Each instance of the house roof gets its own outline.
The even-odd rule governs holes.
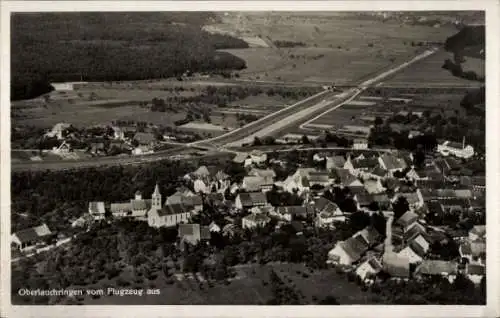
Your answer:
[[[432,275],[453,274],[457,274],[457,263],[448,261],[438,260],[425,260],[416,268],[416,272],[425,275]]]
[[[486,235],[486,226],[484,225],[475,225],[470,231],[470,233],[472,233],[480,237],[485,237]]]
[[[132,205],[130,202],[127,202],[123,203],[111,203],[110,208],[111,213],[126,212],[132,211]]]
[[[23,243],[33,241],[35,241],[44,237],[51,235],[52,233],[46,224],[42,224],[42,225],[35,227],[29,228],[16,232],[15,234],[22,244]]]
[[[479,257],[484,255],[486,252],[486,243],[481,241],[476,241],[472,242],[468,241],[464,241],[460,246],[463,254],[466,255],[471,255],[475,257]]]
[[[413,224],[404,234],[405,241],[406,240],[411,240],[417,237],[419,234],[426,235],[426,230],[424,226],[417,222],[413,222]]]
[[[357,177],[356,177],[350,173],[348,169],[339,168],[335,168],[337,169],[334,169],[334,174],[337,180],[338,179],[339,179],[340,183],[345,186],[347,186],[351,184],[355,181],[358,180]]]
[[[374,193],[382,191],[381,190],[382,186],[379,180],[367,180],[364,182],[364,186],[366,190],[370,193]]]
[[[298,215],[302,215],[310,213],[312,209],[310,206],[279,206],[277,210],[279,214],[285,214]]]
[[[387,174],[386,171],[379,166],[377,166],[369,172],[371,173],[371,174],[376,176],[383,177]]]
[[[210,239],[211,235],[208,226],[202,226],[199,224],[179,224],[178,233],[179,237],[193,236],[198,237],[203,240],[206,239]]]
[[[314,201],[314,206],[319,213],[323,212],[329,215],[329,214],[334,215],[339,208],[338,207],[335,203],[323,197],[320,197]]]
[[[243,179],[243,183],[245,187],[246,190],[251,191],[260,191],[260,189],[264,184],[265,186],[265,181],[263,177],[255,176],[245,176]]]
[[[142,210],[148,210],[151,206],[151,200],[143,200],[145,199],[139,200],[133,200],[135,199],[131,200],[131,208],[133,211]]]
[[[267,198],[265,194],[261,192],[255,192],[253,193],[239,193],[238,195],[240,198],[241,202],[244,207],[250,207],[256,204],[268,203],[267,202]]]
[[[486,275],[486,268],[484,265],[474,264],[468,264],[467,267],[467,274],[470,275],[475,275],[482,276]]]
[[[368,263],[373,270],[377,271],[377,272],[382,270],[382,266],[380,262],[377,258],[373,257],[371,257],[365,262]]]
[[[390,199],[388,195],[386,194],[376,194],[372,196],[372,198],[373,202],[382,203],[389,203],[390,201]]]
[[[485,185],[485,177],[483,176],[472,176],[471,179],[472,185],[476,186],[480,186],[484,187]]]
[[[419,216],[415,213],[411,211],[408,211],[402,215],[397,221],[396,223],[405,227],[410,225],[417,220],[418,220]]]
[[[417,193],[415,192],[408,192],[404,193],[399,193],[398,196],[406,198],[407,202],[411,205],[420,202],[420,199]]]
[[[237,163],[241,163],[245,162],[245,161],[248,157],[249,156],[248,153],[237,153],[235,157],[233,158],[233,162]]]
[[[355,195],[356,200],[359,205],[368,205],[372,203],[373,201],[373,196],[370,194],[365,192],[361,192],[361,193]]]
[[[137,132],[134,136],[134,138],[132,138],[142,144],[148,144],[155,141],[156,140],[155,136],[151,133],[141,132]]]
[[[342,246],[345,251],[351,258],[354,262],[360,259],[361,255],[369,249],[368,245],[367,245],[365,240],[362,236],[358,235],[354,237],[351,237],[345,241],[343,242]]]
[[[224,195],[221,193],[211,193],[207,194],[207,199],[216,202],[220,202],[224,201]]]
[[[181,203],[186,206],[198,206],[203,204],[203,200],[201,196],[199,195],[192,195],[188,196],[183,196],[181,199]]]
[[[275,178],[276,176],[276,174],[274,170],[270,169],[257,169],[255,168],[251,170],[249,174],[250,175],[256,176],[264,178]]]
[[[380,158],[384,164],[387,170],[404,169],[407,167],[407,166],[404,160],[390,154],[383,154]]]
[[[400,187],[401,185],[401,181],[397,179],[393,178],[389,178],[385,180],[385,185],[387,189],[394,190]]]
[[[308,178],[309,183],[319,182],[324,183],[329,181],[329,177],[328,173],[324,172],[310,172]]]
[[[199,177],[206,177],[210,176],[210,173],[207,167],[203,165],[204,166],[200,166],[197,170],[193,172],[193,175]]]
[[[163,216],[179,214],[188,212],[188,210],[181,204],[166,204],[159,210],[157,212],[159,216]]]
[[[334,165],[334,166],[339,167],[343,167],[346,161],[344,157],[342,156],[333,156],[331,157],[327,157],[327,161],[331,161]]]
[[[351,161],[352,164],[354,169],[372,169],[378,166],[378,160],[375,158],[366,158],[364,159],[356,159]]]
[[[104,202],[89,202],[89,212],[93,214],[104,214],[105,212],[105,207]]]
[[[377,243],[380,239],[382,237],[380,233],[372,226],[369,226],[357,233],[359,234],[364,238],[369,246],[371,246]]]
[[[464,208],[466,209],[470,207],[470,204],[468,199],[460,198],[448,198],[444,199],[438,199],[438,202],[443,205],[443,207],[447,208],[452,207],[457,207]]]

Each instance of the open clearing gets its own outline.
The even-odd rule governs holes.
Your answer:
[[[262,13],[256,12],[242,14],[230,13],[221,17],[222,23],[210,26],[215,30],[233,30],[233,34],[257,36],[271,43],[275,41],[291,41],[301,43],[298,47],[277,48],[273,47],[253,47],[246,49],[225,50],[247,61],[247,68],[239,73],[242,78],[270,80],[317,82],[334,82],[338,84],[349,84],[360,81],[364,77],[401,62],[422,48],[418,46],[418,42],[443,42],[451,34],[456,31],[447,26],[437,27],[409,25],[390,21],[385,22],[375,19],[357,19],[341,13],[329,17],[316,12],[306,15],[290,13]]]
[[[333,296],[342,304],[369,304],[371,294],[361,291],[356,284],[347,281],[346,277],[341,277],[332,269],[311,271],[301,264],[271,264],[262,266],[255,264],[250,265],[243,265],[235,267],[238,278],[232,280],[229,285],[217,283],[210,288],[206,282],[200,282],[198,277],[185,278],[181,280],[176,280],[174,284],[167,285],[162,274],[152,283],[161,290],[161,294],[157,296],[108,296],[97,299],[86,297],[84,303],[89,305],[102,304],[158,305],[252,305],[265,304],[272,296],[269,280],[269,270],[273,267],[284,283],[300,291],[302,303],[313,304],[313,297],[321,299],[328,295]]]
[[[483,84],[476,81],[472,81],[457,77],[452,75],[450,71],[442,68],[445,60],[449,59],[453,60],[453,54],[441,51],[429,57],[416,63],[382,83],[381,87],[401,86],[418,87],[445,87],[449,86],[468,87],[478,87]],[[466,62],[462,65],[463,71],[473,71],[480,76],[485,76],[485,61],[478,58],[466,57]]]

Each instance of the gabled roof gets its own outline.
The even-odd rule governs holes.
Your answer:
[[[259,204],[267,203],[267,198],[265,194],[261,192],[257,192],[253,193],[239,193],[238,195],[240,198],[243,207],[250,207],[254,205]]]
[[[378,166],[378,160],[375,158],[368,158],[364,159],[360,159],[352,160],[351,162],[353,166],[354,169],[373,169]]]
[[[255,176],[245,176],[243,179],[243,184],[246,190],[249,191],[260,191],[261,187],[265,185],[265,181],[263,177]]]
[[[470,207],[470,203],[468,199],[462,198],[447,198],[445,199],[438,199],[437,201],[445,207],[447,208],[452,207],[457,207],[464,208],[466,209]]]
[[[354,182],[354,181],[358,180],[357,177],[356,177],[350,173],[348,169],[338,168],[337,168],[333,170],[334,176],[335,174],[336,179],[338,179],[342,185],[347,186],[348,186]]]
[[[354,262],[360,259],[361,255],[368,250],[368,246],[366,242],[362,236],[358,235],[354,237],[351,237],[344,242],[343,242],[342,246],[344,250],[351,258]]]
[[[376,194],[372,196],[373,203],[374,202],[376,202],[380,204],[383,203],[390,203],[390,199],[388,195],[386,194]]]
[[[386,176],[387,172],[379,166],[377,166],[369,172],[371,173],[371,174],[379,177],[383,177]]]
[[[207,194],[207,199],[216,202],[220,202],[224,201],[224,195],[221,193],[211,193]]]
[[[329,215],[329,214],[334,215],[339,208],[338,207],[335,203],[323,197],[320,197],[314,201],[314,206],[319,213],[323,212]]]
[[[210,239],[211,235],[208,226],[200,226],[200,224],[179,224],[178,233],[179,237],[183,237],[190,236],[199,237],[203,240]]]
[[[204,166],[200,166],[197,170],[193,172],[193,175],[199,177],[206,177],[210,176],[210,173],[207,167],[203,165]]]
[[[248,153],[237,153],[235,157],[233,158],[233,162],[237,163],[241,163],[245,162],[245,160],[249,157]]]
[[[186,206],[198,206],[203,204],[203,200],[201,196],[199,195],[194,195],[190,196],[183,196],[181,200],[181,203]]]
[[[38,240],[43,238],[44,237],[51,235],[52,233],[46,224],[42,224],[42,225],[35,227],[22,230],[15,233],[15,234],[21,243],[24,243]]]
[[[333,163],[335,167],[343,167],[346,161],[344,157],[342,156],[334,156],[330,157],[327,157],[327,161],[329,161]]]
[[[275,178],[276,176],[276,174],[274,170],[272,169],[257,169],[255,168],[251,170],[249,174],[250,175],[256,176],[264,178]]]
[[[131,200],[131,208],[133,211],[144,210],[148,210],[151,206],[151,200],[133,200],[135,199]]]
[[[404,160],[400,158],[398,158],[390,154],[383,154],[383,155],[379,157],[384,164],[387,170],[404,169],[407,167],[407,166]]]
[[[399,193],[398,196],[406,198],[407,202],[411,205],[420,202],[420,199],[417,193],[415,192],[408,192],[404,193]]]
[[[281,206],[279,207],[278,207],[277,211],[279,214],[283,214],[300,215],[312,213],[312,207],[310,206]]]
[[[166,204],[168,205],[164,205],[161,209],[157,211],[158,215],[162,217],[163,216],[179,214],[188,212],[188,210],[181,204]]]
[[[448,275],[457,273],[457,263],[448,261],[438,260],[424,260],[416,269],[416,273],[427,275],[439,275],[446,274]]]
[[[404,234],[405,241],[406,240],[411,240],[415,238],[420,234],[421,234],[425,235],[426,233],[425,227],[420,224],[417,222],[413,222],[413,224]]]
[[[355,195],[356,201],[358,204],[363,206],[371,204],[373,201],[373,197],[372,195],[365,192],[364,193],[360,193]]]
[[[132,205],[130,202],[126,202],[124,203],[111,203],[110,208],[111,213],[125,212],[129,212],[132,211]]]
[[[329,177],[328,173],[324,172],[318,172],[314,171],[316,172],[310,172],[308,178],[309,183],[313,183],[317,182],[324,183],[329,181]]]
[[[378,180],[367,180],[364,182],[364,186],[366,190],[370,193],[377,193],[384,189],[383,188],[380,181]]]
[[[486,275],[486,268],[484,265],[474,264],[468,264],[467,267],[467,275],[475,275],[482,276]]]
[[[419,216],[415,213],[411,211],[408,211],[402,215],[396,222],[398,224],[404,227],[411,225],[411,224],[417,220],[418,220]]]
[[[363,237],[369,246],[372,246],[378,242],[382,236],[381,235],[373,226],[369,226],[357,233],[359,234]]]
[[[470,231],[470,233],[472,233],[480,237],[485,237],[486,235],[486,226],[484,225],[475,225]]]
[[[470,255],[475,257],[479,257],[485,255],[486,251],[486,243],[481,241],[476,241],[472,242],[468,241],[464,241],[460,246],[461,250],[464,255]]]
[[[104,202],[89,202],[89,212],[92,214],[104,214],[105,212],[105,207]]]

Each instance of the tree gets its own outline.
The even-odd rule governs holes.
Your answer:
[[[382,118],[378,116],[376,116],[375,119],[374,124],[377,126],[381,126],[383,123],[384,122]]]
[[[401,217],[402,215],[408,211],[409,211],[409,204],[406,198],[404,197],[399,197],[395,203],[393,204],[394,218],[397,219]]]
[[[330,295],[326,297],[319,302],[320,305],[340,305],[340,304],[336,298],[336,297]]]
[[[253,142],[253,146],[261,146],[262,144],[261,140],[259,139],[261,138],[255,137]]]
[[[309,144],[310,142],[309,137],[308,139],[307,135],[303,135],[301,141],[303,144]]]

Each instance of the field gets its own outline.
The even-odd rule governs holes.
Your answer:
[[[415,54],[416,50],[420,50],[418,42],[441,42],[457,31],[447,26],[436,27],[404,24],[394,21],[383,22],[379,20],[367,18],[362,20],[339,13],[328,16],[320,14],[301,15],[279,12],[281,13],[260,13],[230,14],[222,16],[219,24],[211,25],[212,31],[232,29],[234,34],[257,36],[269,43],[276,41],[290,41],[303,43],[304,47],[288,47],[284,48],[268,47],[253,47],[246,49],[230,49],[225,51],[246,60],[247,68],[238,72],[242,78],[270,80],[317,82],[332,82],[343,84],[356,82],[393,64],[401,63]]]
[[[382,87],[400,86],[419,87],[441,87],[439,86],[477,87],[482,86],[480,82],[468,80],[453,76],[449,71],[442,68],[445,60],[448,59],[454,60],[452,54],[441,51],[432,56],[416,63],[382,83]],[[477,74],[484,77],[485,73],[485,61],[478,58],[466,57],[466,62],[462,65],[463,71],[473,71]]]
[[[252,305],[265,304],[272,296],[269,280],[269,271],[272,267],[286,285],[294,286],[302,293],[301,302],[314,305],[315,299],[320,300],[327,296],[334,296],[342,304],[370,304],[369,293],[362,292],[358,286],[350,282],[344,277],[340,277],[333,269],[325,270],[318,270],[311,273],[303,264],[274,264],[272,265],[244,265],[235,267],[237,275],[228,285],[219,283],[210,288],[206,282],[200,282],[194,277],[177,280],[171,285],[166,285],[164,277],[160,274],[156,280],[142,286],[151,286],[151,283],[161,290],[160,295],[152,295],[140,297],[136,296],[110,296],[94,299],[87,297],[83,302],[88,305],[101,304],[158,305]]]

